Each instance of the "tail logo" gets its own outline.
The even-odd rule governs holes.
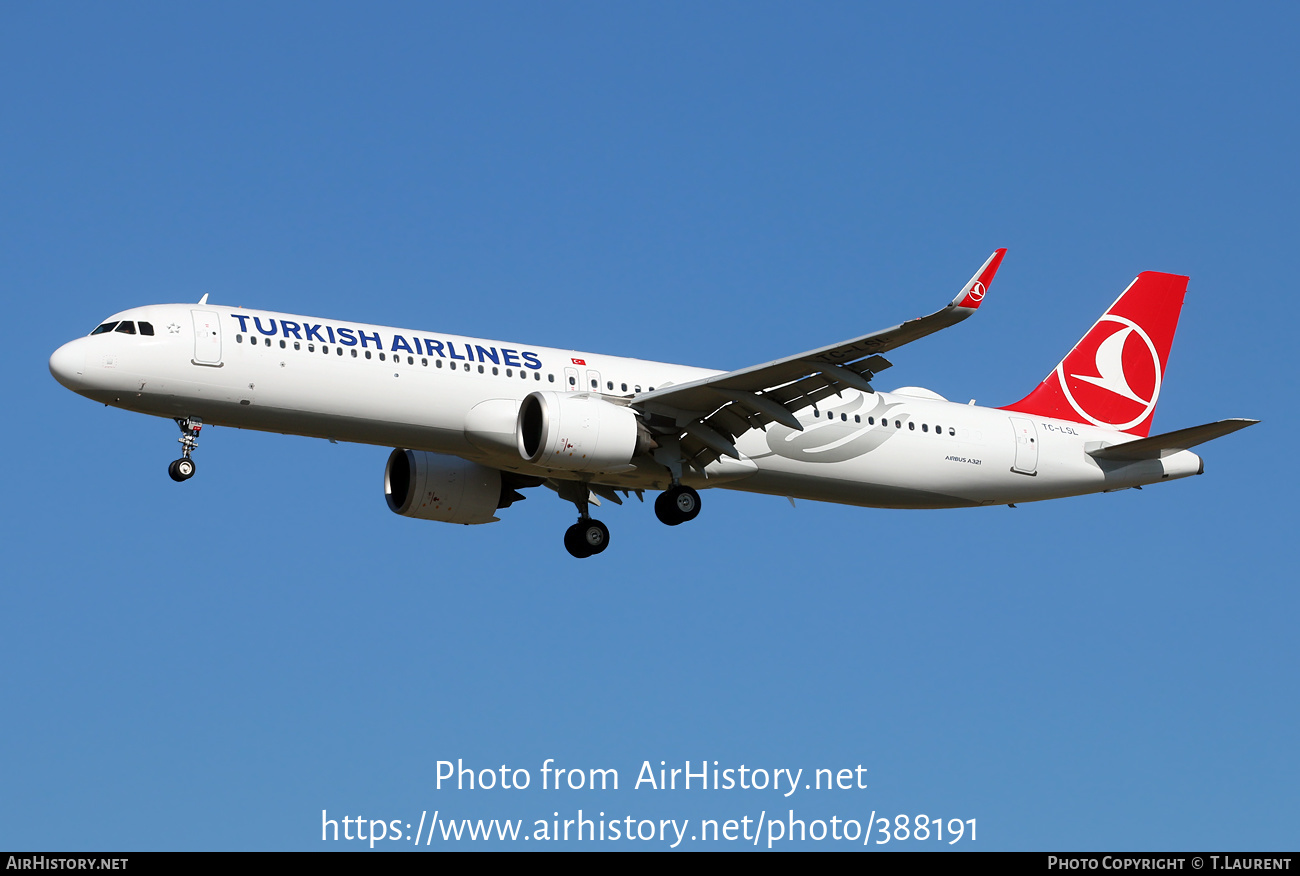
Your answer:
[[[986,293],[986,287],[984,283],[977,280],[967,292],[971,300],[978,302],[982,300]]]
[[[1133,320],[1107,313],[1057,368],[1057,376],[1063,392],[1071,407],[1086,421],[1102,427],[1123,431],[1142,423],[1156,407],[1162,378],[1160,358],[1155,345],[1145,331]],[[1109,422],[1091,413],[1090,410],[1105,413],[1117,421],[1132,415],[1128,422]],[[1066,368],[1086,372],[1090,346],[1094,373],[1067,373]],[[1115,323],[1119,328],[1106,334],[1102,327],[1102,323]]]

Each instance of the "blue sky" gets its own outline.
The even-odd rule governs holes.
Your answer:
[[[1296,10],[1283,4],[920,5],[817,4],[224,4],[208,7],[10,4],[0,15],[0,270],[12,331],[0,354],[14,381],[6,419],[0,657],[0,847],[56,849],[326,849],[366,845],[320,842],[320,813],[415,823],[423,811],[458,818],[547,819],[604,810],[609,818],[868,818],[870,812],[978,820],[977,849],[1285,849],[1297,846],[1297,678],[1294,467],[1264,452],[1295,431],[1291,307],[1297,227]],[[637,503],[600,512],[614,536],[605,555],[577,563],[559,545],[573,510],[543,489],[487,527],[446,526],[393,516],[381,498],[385,450],[217,428],[204,432],[196,479],[178,486],[165,476],[178,436],[172,423],[93,405],[50,379],[48,354],[117,309],[194,299],[734,369],[929,313],[999,245],[1010,252],[977,319],[896,352],[884,386],[924,385],[954,399],[1006,405],[1034,385],[1140,270],[1192,276],[1155,423],[1158,432],[1237,415],[1265,422],[1205,447],[1206,476],[1139,491],[973,511],[888,512],[710,491],[696,522],[669,530]],[[633,791],[643,760],[773,769],[869,768],[865,791]],[[476,767],[528,768],[534,785],[523,791],[436,789],[436,762],[460,758]],[[619,792],[541,791],[543,760],[620,770]]]

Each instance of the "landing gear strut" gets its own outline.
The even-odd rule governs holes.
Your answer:
[[[698,492],[689,486],[677,484],[657,496],[654,506],[656,515],[661,522],[671,527],[694,519],[700,513],[701,501]]]
[[[182,482],[192,477],[195,473],[196,467],[191,455],[197,447],[197,438],[202,426],[202,421],[198,418],[177,418],[176,421],[182,433],[182,437],[178,439],[182,446],[182,457],[172,462],[168,469],[169,476],[176,482]]]

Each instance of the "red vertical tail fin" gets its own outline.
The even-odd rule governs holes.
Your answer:
[[[1145,437],[1149,432],[1189,277],[1143,271],[1055,368],[1030,394],[1005,410],[1095,425]]]

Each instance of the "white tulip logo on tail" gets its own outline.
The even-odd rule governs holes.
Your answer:
[[[1005,410],[1087,424],[1144,437],[1148,435],[1162,384],[1163,372],[1174,336],[1188,280],[1186,276],[1147,271],[1140,274],[1046,378],[1032,392]]]
[[[1124,431],[1143,422],[1156,407],[1162,378],[1160,359],[1156,346],[1141,326],[1129,319],[1108,313],[1070,355],[1057,366],[1057,376],[1067,401],[1084,420],[1098,426]],[[1099,337],[1092,355],[1095,374],[1067,372],[1067,368],[1087,372],[1082,363],[1088,362],[1088,347],[1094,336]],[[1114,419],[1132,418],[1124,422],[1109,422],[1089,411],[1106,412]],[[1098,331],[1102,323],[1115,323],[1119,327],[1108,335]],[[1116,402],[1115,396],[1127,402]]]

